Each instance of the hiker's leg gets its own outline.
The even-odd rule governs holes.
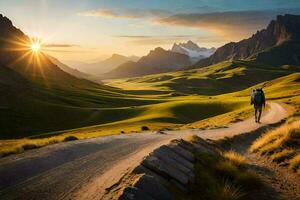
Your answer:
[[[255,111],[255,122],[257,122],[257,107],[254,107]]]
[[[258,115],[258,120],[256,121],[260,122],[260,120],[262,112],[262,108],[261,106],[258,110],[259,114]]]

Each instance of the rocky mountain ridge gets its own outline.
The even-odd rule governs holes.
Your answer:
[[[106,79],[111,78],[117,78],[130,77],[146,75],[150,74],[167,72],[174,71],[181,69],[182,67],[190,65],[191,63],[189,56],[179,53],[168,51],[162,48],[158,47],[150,51],[148,55],[142,57],[136,62],[131,61],[123,64],[118,67],[110,72],[103,75],[102,78]]]
[[[300,22],[300,15],[291,15],[287,14],[285,15],[279,15],[276,20],[272,20],[269,24],[266,29],[258,31],[249,38],[242,40],[238,42],[232,42],[228,43],[221,47],[217,49],[215,53],[209,57],[205,59],[201,60],[195,64],[195,67],[202,67],[207,66],[221,62],[227,60],[232,60],[245,59],[253,55],[269,49],[270,48],[279,46],[284,43],[291,40],[299,40]],[[300,55],[294,54],[298,56],[300,60]],[[287,58],[287,65],[289,62]]]

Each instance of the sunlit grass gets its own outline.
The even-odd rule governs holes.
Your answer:
[[[245,157],[240,154],[236,153],[238,152],[232,151],[227,151],[229,152],[225,152],[223,155],[223,157],[224,157],[234,164],[235,166],[240,167],[245,167],[247,163]]]
[[[289,168],[298,173],[300,166],[300,142],[299,144],[300,136],[300,120],[299,118],[296,120],[291,120],[291,122],[285,124],[280,127],[270,131],[266,133],[259,138],[251,145],[250,150],[251,152],[255,152],[263,155],[267,154],[272,160],[278,163],[285,163]]]
[[[0,151],[11,151],[20,152],[22,144],[34,142],[38,147],[56,142],[62,142],[69,135],[74,135],[79,139],[83,139],[109,135],[140,132],[142,126],[147,126],[150,130],[171,129],[201,128],[205,129],[226,127],[230,124],[246,119],[253,114],[253,109],[249,102],[249,94],[252,88],[231,93],[209,96],[212,91],[218,90],[220,85],[214,85],[216,80],[229,79],[244,74],[246,69],[242,66],[234,67],[231,62],[227,62],[201,69],[153,75],[109,82],[113,86],[117,81],[121,89],[113,89],[106,86],[98,86],[98,88],[89,88],[84,82],[79,88],[73,88],[71,83],[63,84],[66,90],[56,87],[53,82],[50,88],[46,89],[45,94],[51,94],[46,101],[35,99],[30,99],[19,108],[20,113],[25,114],[31,111],[33,118],[25,118],[19,122],[13,123],[12,127],[22,122],[26,125],[28,121],[39,121],[37,128],[27,127],[28,132],[22,132],[32,138],[18,139],[9,142],[3,139],[0,143],[3,147]],[[267,98],[277,101],[287,102],[293,106],[300,105],[299,90],[299,85],[298,81],[300,73],[294,74],[252,87],[264,85]],[[189,83],[203,82],[211,79],[215,80],[207,85],[196,86],[190,91]],[[206,95],[198,95],[193,92],[206,93]],[[38,142],[36,138],[44,138]],[[39,110],[33,109],[39,105]],[[56,130],[64,131],[52,131],[54,126]],[[41,128],[48,131],[41,132]],[[217,93],[226,91],[219,90]],[[40,113],[45,113],[41,117]],[[15,128],[16,132],[20,129]],[[185,86],[180,88],[176,86]]]

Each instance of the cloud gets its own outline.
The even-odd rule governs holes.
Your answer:
[[[112,37],[120,38],[137,39],[142,39],[140,38],[147,39],[154,38],[159,39],[170,38],[168,39],[177,38],[182,38],[193,37],[196,35],[117,35]]]
[[[175,11],[171,11],[160,9],[100,9],[83,12],[79,15],[88,16],[92,16],[105,18],[138,19],[142,19],[153,24],[166,26],[178,26],[190,28],[195,28],[210,32],[215,35],[223,37],[224,41],[236,41],[249,36],[259,30],[266,27],[271,20],[276,18],[277,15],[289,13],[290,14],[300,14],[300,8],[288,9],[262,10],[229,11],[221,12],[217,12],[218,8],[207,6],[198,6],[200,7],[195,7],[189,10],[180,9]],[[143,39],[147,38],[144,36],[127,36],[128,38],[132,37]],[[159,38],[150,38],[154,40]]]
[[[275,19],[276,15],[280,14],[291,13],[300,13],[300,9],[282,9],[280,10],[251,11],[239,11],[221,12],[217,12],[201,14],[196,13],[188,14],[179,14],[164,18],[155,19],[155,23],[163,25],[178,26],[190,27],[204,29],[211,31],[228,39],[239,39],[244,37],[255,32],[260,29],[264,28],[271,21],[269,20]]]
[[[133,19],[152,18],[166,17],[171,15],[175,13],[172,12],[167,10],[159,9],[95,9],[97,10],[92,10],[86,11],[79,13],[79,15],[84,16],[102,17],[105,18],[114,18]]]
[[[175,43],[176,42],[184,42],[188,40],[192,40],[201,44],[203,43],[208,44],[214,45],[223,41],[223,39],[217,36],[209,36],[189,35],[139,35],[118,35],[112,37],[123,39],[125,39],[127,43],[134,45],[141,46],[148,46],[167,45],[171,45]]]
[[[55,43],[51,43],[49,44],[43,44],[44,47],[51,48],[65,48],[74,47],[78,47],[78,45],[72,44],[63,44]]]

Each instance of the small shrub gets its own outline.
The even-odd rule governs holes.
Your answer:
[[[69,136],[68,136],[64,138],[63,142],[74,141],[74,140],[78,140],[79,139],[75,136],[71,136],[73,135]]]
[[[147,126],[142,126],[141,129],[143,131],[149,131],[151,129]]]
[[[240,168],[244,168],[247,165],[245,157],[244,157],[241,155],[233,151],[230,151],[223,154],[223,156],[231,162],[231,163]]]

